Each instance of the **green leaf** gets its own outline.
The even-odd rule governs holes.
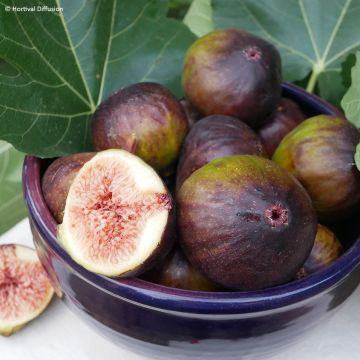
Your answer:
[[[9,144],[3,141],[0,141],[0,219],[0,235],[9,229],[26,216],[26,209],[24,204],[22,192],[21,177],[22,167],[24,156],[23,154],[17,151]]]
[[[90,149],[89,120],[97,105],[114,91],[122,86],[141,81],[152,81],[162,83],[170,88],[176,95],[181,96],[180,76],[184,52],[195,38],[183,23],[166,17],[168,2],[163,0],[50,0],[41,1],[17,0],[16,7],[45,6],[63,8],[63,12],[27,12],[5,11],[5,6],[13,6],[13,1],[4,0],[0,4],[0,58],[6,62],[6,71],[0,71],[0,138],[6,140],[22,151],[44,157],[51,157],[78,152]],[[13,71],[9,75],[10,67]]]
[[[360,171],[360,144],[358,144],[356,148],[355,158],[355,162],[358,170],[359,169]]]
[[[343,84],[346,89],[348,89],[351,85],[351,70],[355,64],[356,62],[356,55],[354,54],[350,54],[342,64],[342,70]]]
[[[325,87],[324,83],[331,77],[339,82],[341,64],[349,54],[359,48],[360,42],[357,29],[360,16],[360,7],[359,1],[343,0],[332,1],[324,0],[230,0],[226,1],[220,0],[213,0],[213,9],[215,26],[220,28],[235,27],[250,31],[272,42],[281,52],[283,64],[283,73],[285,80],[290,81],[302,79],[311,73],[306,90],[313,91],[317,84],[319,76],[322,75],[322,84],[320,84],[320,96]]]
[[[342,107],[348,120],[350,121],[360,129],[360,52],[356,52],[356,62],[351,71],[351,85],[341,102]]]
[[[319,94],[325,99],[337,107],[340,107],[340,102],[346,91],[346,87],[344,86],[341,67],[340,69],[336,69],[322,72],[319,76],[318,79]]]
[[[168,17],[170,17],[182,20],[185,16],[192,2],[192,0],[170,0],[169,2],[169,6],[167,14]]]
[[[194,0],[191,5],[184,19],[184,23],[187,25],[194,34],[200,37],[206,34],[214,29],[213,21],[212,16],[212,11],[211,0]]]

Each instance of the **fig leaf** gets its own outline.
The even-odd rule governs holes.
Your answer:
[[[0,140],[0,221],[0,235],[9,229],[26,216],[26,211],[22,195],[21,176],[22,166],[24,155],[13,148],[10,144]]]
[[[3,0],[0,4],[0,57],[2,64],[0,71],[0,138],[11,143],[19,150],[42,157],[53,157],[83,151],[90,149],[89,120],[97,105],[117,89],[128,84],[143,81],[154,81],[167,85],[176,95],[181,96],[180,76],[184,53],[195,37],[182,22],[167,18],[168,1],[160,0],[101,0],[17,0],[15,6],[12,0]],[[18,8],[45,7],[52,8],[62,8],[64,11],[17,11]]]
[[[355,162],[358,169],[360,170],[360,144],[358,144],[356,149],[355,158]]]
[[[185,16],[183,21],[190,29],[194,34],[200,37],[206,34],[214,29],[212,11],[211,0],[193,0],[193,1],[188,11]]]
[[[360,47],[360,43],[356,30],[356,25],[360,16],[360,9],[358,1],[344,0],[335,1],[319,0],[315,1],[309,0],[260,0],[256,1],[248,0],[212,0],[215,28],[222,28],[235,27],[255,33],[273,43],[280,51],[282,57],[284,79],[291,82],[303,79],[311,72],[306,88],[312,93],[318,83],[320,96],[328,96],[336,99],[335,103],[345,91],[345,87],[338,87],[337,93],[333,90],[329,96],[327,87],[330,80],[336,84],[340,83],[342,78],[341,65],[348,55]]]
[[[351,71],[351,85],[347,91],[341,102],[342,107],[348,120],[360,129],[360,52],[356,52],[356,62]]]

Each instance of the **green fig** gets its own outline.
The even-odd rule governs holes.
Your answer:
[[[114,148],[124,149],[138,156],[158,171],[165,175],[171,173],[175,166],[182,142],[188,130],[188,121],[183,107],[173,94],[162,85],[154,83],[137,83],[121,89],[112,95],[100,105],[94,114],[92,121],[92,140],[96,150],[104,150]]]
[[[360,132],[349,122],[345,118],[319,115],[306,120],[289,133],[280,143],[273,156],[273,160],[293,174],[302,184],[308,192],[321,219],[330,220],[345,216],[352,208],[360,202],[360,174],[355,165],[354,157],[357,145],[360,139]]]
[[[341,243],[337,238],[335,234],[327,227],[323,225],[318,224],[314,245],[308,258],[302,267],[297,274],[296,278],[301,278],[311,274],[324,268],[330,264],[338,258],[343,252],[343,247]]]

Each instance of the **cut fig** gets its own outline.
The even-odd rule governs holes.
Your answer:
[[[59,239],[74,260],[90,271],[109,276],[137,275],[145,271],[167,254],[171,247],[173,238],[172,234],[174,222],[173,215],[173,204],[171,196],[160,178],[154,170],[138,157],[124,150],[113,149],[100,152],[84,165],[78,173],[71,185],[66,203],[63,222],[59,227]]]
[[[57,222],[61,223],[63,219],[63,215],[67,196],[72,182],[76,175],[83,165],[96,154],[92,152],[82,153],[74,154],[56,159],[47,169],[42,179],[42,188],[44,199],[52,214]]]
[[[25,324],[34,319],[45,310],[53,295],[54,291],[44,270],[36,254],[35,250],[21,245],[6,244],[0,246],[0,335],[8,336],[20,330]]]

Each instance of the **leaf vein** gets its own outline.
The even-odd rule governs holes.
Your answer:
[[[245,4],[243,1],[239,0],[240,6],[244,7],[243,8],[249,15],[253,20],[254,22],[263,33],[276,44],[280,47],[281,47],[285,49],[290,53],[297,55],[301,57],[312,65],[314,64],[314,63],[313,59],[312,59],[305,54],[301,52],[289,47],[281,42],[276,38],[271,35],[262,25],[255,16]]]

